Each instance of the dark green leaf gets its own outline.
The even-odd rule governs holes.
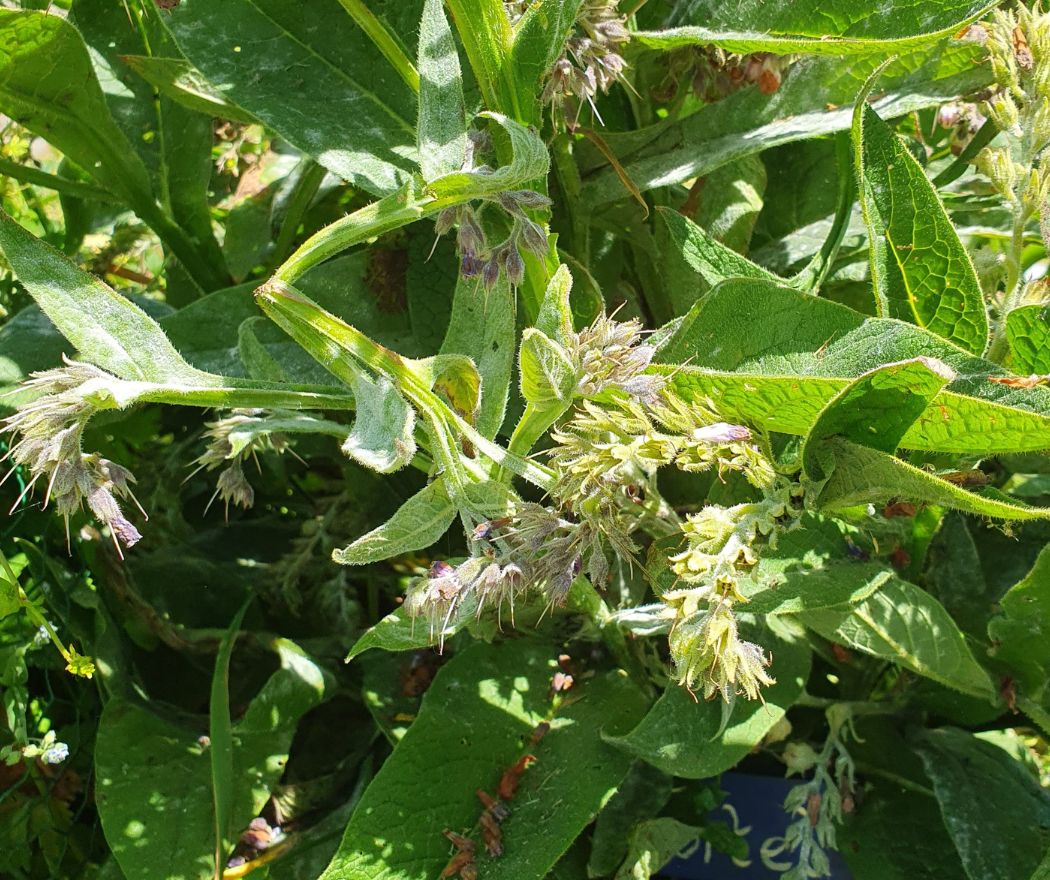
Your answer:
[[[383,196],[402,186],[415,166],[415,96],[370,40],[332,0],[225,0],[220,7],[209,0],[184,0],[167,17],[168,24],[184,55],[216,89],[337,175],[372,194]]]
[[[902,0],[886,3],[850,0],[806,0],[770,6],[739,0],[728,2],[717,0],[687,0],[676,5],[672,29],[637,33],[634,38],[653,48],[670,49],[692,45],[716,45],[727,51],[745,54],[756,53],[842,55],[873,53],[883,56],[924,45],[955,34],[965,24],[978,18],[992,6],[984,0],[971,0],[963,3],[941,0],[918,7]]]
[[[851,608],[809,611],[798,616],[803,622],[824,637],[848,647],[891,661],[957,690],[992,700],[995,695],[988,673],[977,663],[958,627],[937,600],[909,582],[894,579],[887,582],[867,600]]]
[[[947,829],[954,842],[970,880],[1029,880],[1041,862],[1050,839],[1050,796],[1033,775],[1003,749],[961,730],[946,728],[924,731],[919,738],[917,749],[933,785]]]
[[[1008,591],[1000,601],[1001,613],[988,623],[988,635],[993,644],[992,655],[1009,667],[1026,696],[1039,701],[1045,692],[1050,675],[1050,548],[1044,548],[1028,575]]]
[[[579,683],[581,698],[569,702],[553,716],[550,732],[533,746],[528,743],[532,729],[552,711],[548,693],[558,648],[525,638],[494,645],[474,644],[440,669],[425,697],[420,714],[376,776],[354,814],[336,856],[324,874],[324,880],[342,880],[402,876],[437,876],[450,858],[450,847],[442,832],[445,828],[465,832],[475,825],[481,808],[474,790],[493,791],[503,772],[528,750],[537,758],[536,766],[525,772],[502,827],[504,855],[494,859],[487,858],[479,841],[476,848],[480,874],[495,880],[541,880],[623,779],[631,762],[602,741],[602,732],[614,734],[631,725],[644,712],[645,698],[622,673],[603,673]]]
[[[1011,365],[1016,372],[1023,374],[1050,374],[1050,324],[1047,319],[1046,309],[1040,305],[1027,305],[1010,311],[1006,320],[1006,333],[1012,359]]]

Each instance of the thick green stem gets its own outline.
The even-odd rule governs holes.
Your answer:
[[[1019,207],[1016,213],[1006,254],[1006,271],[1003,301],[993,329],[991,342],[987,354],[988,359],[998,363],[1003,361],[1008,352],[1006,329],[1008,315],[1019,305],[1024,292],[1022,256],[1025,244],[1024,233],[1029,214],[1025,208]]]
[[[292,284],[312,268],[355,245],[359,244],[438,212],[447,207],[470,199],[466,196],[437,199],[422,192],[412,183],[401,190],[366,206],[318,231],[299,247],[274,273],[274,280]]]
[[[383,21],[376,17],[362,0],[338,0],[343,7],[368,36],[405,82],[418,94],[420,90],[420,79],[418,71],[410,59],[404,46],[398,37]]]

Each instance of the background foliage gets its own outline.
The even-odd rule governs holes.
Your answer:
[[[648,878],[696,847],[789,879],[828,876],[833,863],[863,878],[1042,880],[1050,875],[1046,740],[1050,732],[1050,390],[1046,145],[1050,142],[1050,18],[1038,8],[958,1],[769,3],[715,0],[9,0],[0,5],[0,366],[9,471],[0,491],[12,515],[0,524],[0,876],[16,878],[385,878]],[[718,784],[726,771],[790,777],[782,837],[750,835]]]

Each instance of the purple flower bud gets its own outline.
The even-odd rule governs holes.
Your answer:
[[[445,577],[454,573],[454,567],[444,560],[435,560],[431,565],[428,572],[428,577],[433,578]]]
[[[512,246],[507,250],[505,258],[505,265],[507,273],[507,277],[510,284],[515,287],[521,284],[524,279],[525,271],[524,261],[516,248]]]
[[[692,438],[699,442],[713,444],[722,444],[749,440],[751,436],[749,429],[743,426],[721,422],[699,427],[692,432]]]
[[[498,256],[494,253],[486,262],[482,271],[482,279],[486,290],[492,290],[495,286],[499,279],[500,269]]]
[[[529,220],[525,220],[521,225],[520,231],[522,240],[526,248],[538,256],[542,257],[546,255],[548,248],[547,238],[542,228],[537,224]]]
[[[517,203],[526,208],[536,209],[549,207],[552,203],[549,198],[537,192],[530,190],[513,190],[506,194],[512,196]]]
[[[442,236],[450,230],[455,223],[458,213],[458,208],[447,208],[439,213],[435,223],[435,231],[438,236]]]
[[[468,278],[476,276],[481,270],[481,263],[472,251],[464,251],[461,257],[461,273],[463,277]]]

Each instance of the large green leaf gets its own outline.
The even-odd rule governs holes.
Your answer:
[[[839,849],[848,866],[854,880],[956,880],[963,876],[963,868],[951,839],[944,828],[935,799],[923,793],[877,780],[838,833]]]
[[[956,375],[941,362],[925,358],[910,360],[879,367],[863,375],[850,384],[823,409],[806,437],[802,452],[803,470],[810,479],[819,480],[826,476],[824,457],[826,440],[836,438],[893,454],[912,425],[927,409],[933,399]]]
[[[103,0],[76,0],[72,9],[74,21],[91,50],[98,77],[114,118],[150,173],[153,190],[168,213],[187,232],[192,242],[219,271],[223,268],[223,257],[212,231],[208,197],[212,168],[212,119],[154,92],[154,88],[130,69],[123,59],[129,55],[150,55],[177,52],[160,19],[161,12],[152,3],[126,7]]]
[[[33,131],[41,134],[103,185],[133,204],[149,198],[150,186],[145,166],[111,115],[97,78],[86,46],[77,30],[64,18],[39,12],[0,10],[0,109]]]
[[[163,864],[166,876],[205,880],[214,877],[214,819],[209,746],[204,722],[190,726],[178,724],[135,703],[112,698],[106,705],[101,716],[95,753],[96,801],[106,839],[126,877],[154,877],[158,866]],[[295,645],[278,639],[277,647],[282,668],[275,672],[251,702],[245,715],[231,727],[233,789],[228,807],[229,827],[239,831],[258,813],[281,777],[299,718],[321,700],[325,688],[321,671]]]
[[[825,440],[820,451],[823,472],[831,475],[810,502],[819,508],[835,510],[862,504],[885,502],[896,499],[953,508],[961,511],[998,519],[1019,521],[1050,518],[1050,508],[1032,507],[1016,502],[994,488],[972,491],[876,449],[860,446],[842,438]]]
[[[957,373],[957,378],[934,398],[929,408],[914,422],[901,441],[901,447],[981,455],[1044,449],[1050,424],[1050,393],[1045,389],[1015,389],[989,380],[1007,375],[1002,368],[974,356],[920,328],[892,319],[869,318],[842,305],[758,281],[730,281],[721,285],[691,310],[659,356],[663,362],[688,365],[670,368],[672,388],[688,399],[712,399],[724,418],[748,423],[769,430],[805,436],[815,423],[822,409],[857,377],[881,365],[925,357],[941,361]]]
[[[1050,675],[1050,548],[1044,548],[1027,576],[1010,589],[1000,601],[1001,613],[988,623],[988,635],[993,644],[992,655],[1009,667],[1025,695],[1037,700],[1045,693]]]
[[[420,30],[418,67],[420,78],[419,111],[417,139],[420,165],[424,180],[432,180],[444,174],[461,169],[467,156],[467,124],[460,67],[456,44],[443,11],[441,0],[426,0]]]
[[[338,852],[323,876],[324,880],[355,880],[436,877],[451,857],[443,829],[465,832],[475,826],[481,810],[475,790],[493,791],[501,776],[527,749],[537,758],[537,765],[523,775],[516,796],[507,804],[511,815],[502,823],[503,856],[489,859],[478,841],[476,858],[483,876],[505,880],[541,880],[628,773],[630,760],[603,742],[602,732],[615,734],[634,723],[644,710],[645,700],[634,684],[619,672],[600,673],[579,683],[580,699],[570,700],[552,716],[549,686],[559,648],[525,638],[494,645],[474,644],[441,669],[428,690],[419,715],[368,788],[351,819]],[[552,728],[540,741],[529,745],[529,736],[538,723],[549,718]]]
[[[416,96],[368,38],[333,0],[225,0],[219,6],[210,0],[183,0],[166,19],[184,55],[219,91],[332,172],[374,195],[388,195],[404,183],[415,166],[415,132]]]
[[[851,125],[851,107],[865,82],[882,60],[877,56],[860,56],[845,64],[838,58],[805,58],[793,65],[773,99],[749,88],[698,110],[684,119],[658,123],[636,131],[605,135],[605,139],[635,185],[642,191],[678,183],[702,176],[722,165],[774,146],[846,129]],[[935,48],[905,52],[887,67],[879,82],[886,92],[872,105],[887,119],[938,104],[957,95],[977,90],[991,81],[990,72],[977,65],[984,52],[973,45],[946,44]],[[606,161],[596,154],[587,164],[580,211],[628,196],[617,170],[603,165]]]
[[[7,215],[0,211],[0,248],[16,275],[58,329],[88,361],[121,377],[132,380],[171,381],[199,384],[206,375],[191,367],[179,354],[156,322],[143,311],[103,283],[78,268],[64,256],[30,234]]]
[[[799,615],[800,620],[824,637],[848,647],[894,662],[954,689],[991,700],[995,693],[988,674],[975,660],[959,628],[936,599],[908,582],[894,579],[887,582],[867,600],[851,608],[810,611]]]
[[[730,52],[742,53],[815,54],[840,56],[857,53],[890,54],[928,44],[955,33],[965,24],[978,18],[993,5],[984,0],[970,0],[960,3],[953,0],[938,0],[918,6],[905,0],[894,0],[888,3],[871,0],[804,0],[773,6],[754,0],[689,0],[676,5],[669,30],[639,32],[633,37],[645,45],[665,49],[694,45],[716,45]]]
[[[988,320],[983,294],[973,265],[925,172],[898,137],[863,100],[857,106],[853,123],[853,134],[862,210],[869,230],[871,275],[880,314],[912,322],[976,354],[982,354],[988,342]]]
[[[1024,766],[1005,750],[961,730],[946,728],[924,731],[916,745],[937,797],[946,827],[955,844],[969,880],[1029,880],[1041,861],[1050,841],[1050,795]]]
[[[695,779],[714,776],[734,766],[754,748],[797,699],[809,675],[811,659],[809,647],[803,642],[774,637],[770,631],[753,632],[744,627],[747,638],[755,639],[773,656],[770,671],[777,683],[763,689],[763,701],[737,699],[727,724],[723,727],[723,706],[721,701],[697,701],[682,687],[675,685],[669,687],[637,727],[621,737],[607,737],[614,745],[672,775]]]

